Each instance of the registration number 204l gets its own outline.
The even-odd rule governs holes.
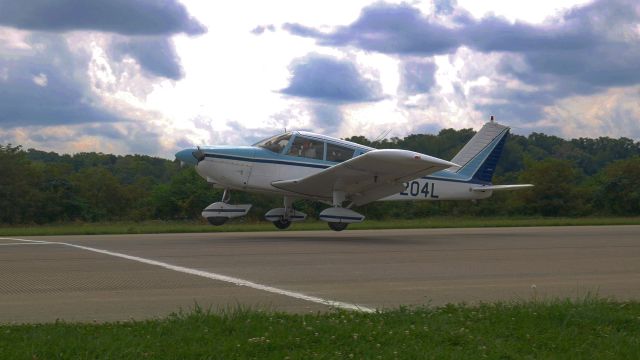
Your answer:
[[[434,183],[415,181],[412,181],[404,183],[405,189],[399,194],[405,196],[417,197],[432,198],[436,199],[440,197],[435,193],[435,185]]]

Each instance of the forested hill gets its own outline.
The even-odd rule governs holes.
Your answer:
[[[220,198],[220,192],[213,189],[189,167],[181,167],[177,161],[138,155],[119,156],[99,153],[84,153],[64,155],[9,145],[0,145],[0,224],[50,223],[55,222],[167,219],[198,219],[201,209]],[[379,203],[367,205],[360,209],[369,217],[423,217],[435,215],[530,215],[547,216],[640,215],[640,143],[627,138],[612,139],[605,137],[594,139],[584,138],[569,140],[537,133],[527,136],[509,135],[493,181],[497,184],[523,182],[536,184],[534,189],[502,194],[477,202],[433,202]],[[435,135],[423,134],[372,142],[361,136],[346,139],[378,148],[400,148],[413,150],[449,160],[475,133],[470,129],[456,130],[446,129]],[[232,202],[253,203],[252,216],[259,219],[269,208],[281,206],[281,198],[233,192]],[[302,201],[295,205],[313,217],[325,206]]]

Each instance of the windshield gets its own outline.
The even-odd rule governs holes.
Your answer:
[[[287,145],[291,137],[291,133],[284,133],[286,134],[277,135],[254,144],[254,146],[260,147],[276,153],[280,153]]]

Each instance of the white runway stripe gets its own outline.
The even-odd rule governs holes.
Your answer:
[[[52,243],[47,241],[32,240],[15,238],[5,237],[0,237],[0,240],[11,240],[24,242],[31,243],[48,244]]]
[[[51,244],[46,242],[38,243],[28,243],[22,242],[20,243],[0,243],[0,246],[17,246],[36,245],[44,245]]]
[[[93,252],[121,258],[167,269],[183,273],[220,281],[231,283],[240,286],[244,286],[255,289],[269,292],[294,298],[343,309],[354,310],[365,312],[375,312],[375,309],[344,302],[331,300],[273,287],[256,283],[246,280],[215,273],[170,264],[154,260],[139,257],[115,252],[101,249],[83,246],[69,243],[40,241],[14,238],[0,238],[1,239],[20,241],[42,244],[58,244]]]

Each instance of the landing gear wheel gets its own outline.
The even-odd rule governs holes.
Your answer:
[[[328,225],[331,230],[337,231],[341,231],[346,229],[348,225],[348,223],[329,222],[328,221]]]
[[[215,226],[219,226],[225,224],[228,220],[230,218],[224,217],[208,217],[207,219],[210,224]]]
[[[291,221],[290,220],[280,219],[281,220],[274,221],[273,224],[279,229],[286,229],[291,225]]]

